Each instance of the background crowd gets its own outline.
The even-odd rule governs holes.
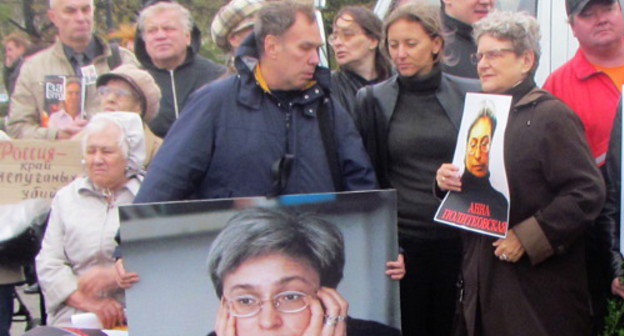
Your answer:
[[[535,18],[526,13],[495,10],[496,0],[441,0],[437,6],[416,0],[398,2],[383,19],[364,6],[344,6],[335,13],[327,40],[337,65],[334,71],[320,65],[319,50],[325,43],[310,4],[280,0],[233,0],[220,8],[212,20],[210,32],[201,32],[193,18],[199,15],[174,0],[152,0],[142,5],[135,19],[136,26],[122,26],[107,39],[94,33],[95,8],[92,0],[50,0],[47,16],[57,30],[54,44],[36,48],[28,38],[16,32],[5,37],[4,81],[10,96],[5,132],[14,139],[81,140],[86,173],[56,193],[36,269],[50,325],[70,325],[70,314],[93,311],[107,329],[124,324],[123,291],[140,279],[137,274],[125,271],[116,238],[119,226],[117,206],[132,203],[394,188],[398,196],[399,258],[386,264],[388,277],[401,281],[402,335],[598,335],[602,330],[607,298],[624,295],[619,247],[621,87],[624,82],[624,17],[620,3],[614,0],[566,0],[566,14],[579,46],[576,56],[550,75],[542,90],[533,79],[540,59],[540,29]],[[504,158],[509,187],[509,232],[504,240],[459,230],[432,221],[436,210],[447,191],[461,192],[466,185],[489,186],[489,141],[466,147],[465,170],[451,164],[467,92],[506,94],[513,98],[504,137]],[[42,86],[46,75],[80,76],[83,92],[82,111],[75,112],[67,98],[54,123],[47,122]],[[250,334],[288,332],[290,313],[262,307],[273,312],[250,316],[224,315],[231,325],[215,327],[217,336],[234,335],[241,318]],[[24,280],[20,265],[1,265],[0,274],[0,336],[7,335],[11,320],[13,286]],[[356,335],[344,320],[325,317],[322,335]],[[203,37],[209,35],[225,56],[221,63],[201,56]],[[484,113],[473,124],[489,140],[498,131],[495,117]]]

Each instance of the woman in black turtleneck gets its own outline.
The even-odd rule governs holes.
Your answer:
[[[576,336],[589,335],[590,315],[583,235],[601,210],[604,199],[604,182],[589,150],[579,118],[562,102],[545,91],[538,89],[533,79],[539,56],[539,28],[536,19],[525,13],[493,12],[476,24],[474,34],[478,48],[475,58],[483,90],[487,93],[512,95],[513,100],[505,132],[504,157],[510,195],[509,230],[504,240],[469,232],[462,234],[464,254],[462,265],[462,274],[464,282],[462,309],[467,335],[487,335]],[[462,191],[457,167],[444,163],[437,172],[436,181],[441,190]]]
[[[460,264],[461,250],[459,235],[456,229],[432,221],[440,201],[432,194],[436,169],[443,163],[452,159],[462,113],[465,93],[480,89],[477,81],[450,76],[441,72],[441,61],[444,50],[439,14],[434,7],[423,5],[400,6],[388,16],[384,23],[384,46],[397,70],[398,74],[379,84],[361,89],[356,97],[355,119],[370,157],[376,169],[378,180],[383,188],[396,188],[398,197],[398,219],[400,244],[405,254],[407,273],[401,284],[402,329],[403,335],[448,335],[451,329],[456,295],[456,282]]]
[[[361,5],[343,7],[334,17],[332,28],[333,32],[329,37],[329,42],[334,53],[335,59],[339,67],[331,76],[332,93],[349,113],[353,114],[356,92],[364,86],[378,83],[388,78],[391,74],[391,67],[387,58],[380,50],[379,45],[382,35],[382,22],[372,11]]]

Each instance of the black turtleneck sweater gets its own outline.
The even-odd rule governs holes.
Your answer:
[[[399,233],[404,235],[427,239],[435,239],[454,238],[456,234],[452,228],[432,222],[439,202],[431,193],[436,171],[442,163],[451,162],[455,146],[457,131],[436,98],[435,93],[441,81],[441,70],[436,67],[431,73],[422,77],[399,77],[400,92],[395,111],[389,125],[388,144],[389,161],[388,176],[393,187],[397,189],[398,201]]]
[[[457,76],[471,78],[478,78],[476,65],[471,62],[471,55],[477,52],[477,46],[472,37],[472,26],[449,16],[442,11],[442,21],[444,30],[445,46],[445,54],[447,58],[443,70],[445,72]]]

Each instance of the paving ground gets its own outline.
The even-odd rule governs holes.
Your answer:
[[[18,294],[26,306],[33,317],[33,318],[40,319],[39,306],[39,295],[34,295],[24,294],[23,291],[24,285],[17,288]],[[26,322],[20,321],[14,321],[11,328],[11,336],[20,336],[24,334],[26,327]],[[14,315],[14,319],[24,320],[22,316],[16,317]],[[17,311],[18,307],[17,301],[15,301],[15,311]]]

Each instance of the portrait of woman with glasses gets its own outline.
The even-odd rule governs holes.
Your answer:
[[[399,330],[380,323],[348,317],[349,304],[336,289],[342,279],[345,262],[344,241],[342,234],[335,225],[312,215],[296,215],[269,209],[252,208],[242,211],[230,219],[226,226],[212,243],[208,258],[209,271],[217,296],[220,300],[214,331],[209,336],[289,335],[294,336],[359,336],[363,335],[388,336],[400,336]]]

